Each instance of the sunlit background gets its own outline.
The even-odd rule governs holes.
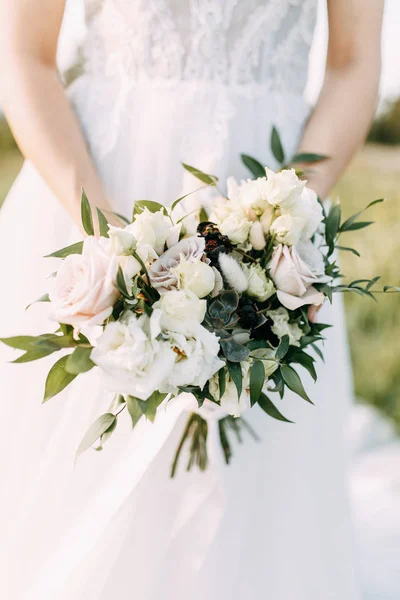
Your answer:
[[[368,143],[358,154],[342,180],[334,191],[334,196],[340,196],[345,214],[352,213],[366,205],[370,201],[384,195],[387,199],[386,205],[376,207],[372,216],[379,221],[373,228],[357,234],[355,244],[361,255],[360,260],[346,253],[342,258],[342,271],[350,277],[369,276],[379,273],[383,275],[383,283],[399,284],[400,228],[400,70],[399,66],[400,44],[400,0],[386,0],[383,36],[383,68],[381,86],[381,98],[377,119],[370,134]],[[355,377],[356,394],[360,401],[375,405],[392,420],[400,430],[400,337],[398,333],[398,325],[400,310],[400,299],[396,296],[383,297],[379,304],[358,297],[346,297],[346,307]],[[63,70],[73,64],[79,42],[85,32],[82,7],[78,0],[71,0],[68,5],[63,33],[60,43],[60,66]],[[3,201],[21,165],[22,160],[6,124],[0,114],[0,206]],[[322,2],[311,58],[309,83],[306,92],[307,100],[315,103],[322,80],[327,37],[326,13]]]

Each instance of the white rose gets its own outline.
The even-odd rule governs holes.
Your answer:
[[[299,241],[306,223],[305,219],[293,216],[288,213],[280,216],[272,223],[270,231],[276,238],[276,242],[288,245],[296,245]]]
[[[155,390],[159,390],[172,368],[176,358],[175,354],[168,342],[151,339],[142,328],[148,321],[147,317],[136,318],[132,313],[128,313],[121,321],[108,323],[91,354],[91,358],[95,364],[99,366],[106,375],[106,384],[109,389],[116,392],[131,395],[143,400],[147,400]]]
[[[201,324],[204,319],[207,307],[206,301],[199,299],[194,293],[183,291],[171,290],[161,296],[161,299],[153,305],[154,310],[160,309],[161,313],[160,322],[160,326],[163,330],[179,332],[184,334],[193,330],[193,323]]]
[[[208,380],[212,378],[225,364],[218,356],[220,349],[219,341],[216,335],[210,332],[197,322],[191,336],[187,337],[186,335],[175,332],[168,332],[168,336],[169,344],[174,348],[177,358],[175,363],[170,370],[167,380],[166,387],[161,391],[170,392],[176,392],[177,387],[191,385],[198,386],[203,389]]]
[[[301,328],[295,323],[289,323],[289,315],[286,309],[282,307],[268,312],[267,316],[271,318],[273,322],[273,326],[271,328],[272,332],[281,340],[285,335],[289,335],[289,343],[294,346],[300,346],[299,342],[304,334]]]
[[[277,173],[270,169],[266,168],[267,179],[264,188],[266,197],[272,206],[278,206],[281,208],[292,209],[299,200],[306,183],[298,178],[294,169],[285,169]]]
[[[299,200],[291,210],[291,214],[295,217],[303,218],[305,222],[302,234],[307,240],[315,234],[323,219],[323,212],[322,207],[318,200],[317,195],[314,191],[307,187],[304,187]]]
[[[69,324],[79,329],[85,326],[101,325],[111,315],[114,305],[119,297],[119,293],[115,286],[115,282],[118,266],[117,258],[109,256],[99,241],[92,237],[87,237],[84,241],[82,255],[69,255],[63,262],[55,278],[53,288],[50,294],[50,298],[52,305],[52,317],[60,323]]]
[[[161,254],[164,250],[168,237],[176,232],[172,230],[172,225],[169,219],[164,214],[162,210],[154,213],[145,208],[142,213],[136,215],[134,222],[129,226],[129,230],[133,235],[137,241],[137,245],[147,245],[151,246],[156,250],[157,254]]]
[[[254,180],[249,179],[240,184],[238,199],[245,209],[251,220],[261,216],[269,207],[267,179],[265,177]]]
[[[242,264],[242,267],[248,279],[248,283],[247,294],[257,299],[262,302],[266,301],[270,297],[275,293],[275,288],[272,280],[267,278],[265,271],[259,264],[250,264],[252,265]]]
[[[230,200],[222,199],[216,202],[210,215],[209,220],[216,223],[221,233],[228,236],[232,243],[237,244],[243,244],[247,239],[251,223],[247,218],[246,214],[237,202]]]
[[[183,256],[177,266],[170,269],[172,274],[177,278],[178,284],[178,289],[182,289],[193,293],[200,298],[203,298],[212,292],[215,286],[215,274],[213,268],[199,258],[195,261],[185,259]]]
[[[291,247],[279,245],[275,249],[268,267],[270,270],[270,275],[276,286],[278,298],[282,305],[291,310],[295,310],[301,306],[311,304],[318,306],[322,305],[325,298],[323,294],[315,289],[312,285],[321,281],[325,278],[316,276],[308,265],[300,257],[295,246]]]
[[[109,247],[108,249],[110,254],[121,255],[128,255],[132,250],[136,248],[137,241],[131,229],[133,225],[128,225],[125,227],[120,227],[109,225]]]

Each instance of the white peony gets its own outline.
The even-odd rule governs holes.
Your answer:
[[[247,294],[252,297],[253,297],[262,302],[266,301],[270,297],[276,292],[275,287],[271,279],[267,278],[265,271],[259,264],[250,264],[252,265],[243,264],[242,267],[246,275],[248,281]]]
[[[174,349],[176,357],[176,361],[170,370],[165,384],[161,391],[168,392],[176,392],[179,387],[190,385],[199,386],[202,390],[209,379],[213,377],[225,364],[218,356],[220,349],[219,341],[216,335],[210,332],[197,322],[193,328],[190,336],[172,331],[165,332],[164,336],[168,336],[168,342]]]
[[[204,319],[207,307],[206,301],[198,298],[194,293],[181,290],[171,290],[162,295],[160,300],[153,305],[154,310],[160,309],[160,319],[159,321],[160,329],[184,333],[192,332],[194,328],[192,324],[200,324]]]
[[[142,400],[148,399],[154,391],[161,388],[165,379],[169,375],[177,356],[168,342],[155,339],[145,330],[149,324],[149,320],[145,315],[138,319],[131,313],[127,313],[120,321],[109,323],[104,330],[91,354],[92,361],[100,367],[106,376],[106,386],[113,391],[134,396]]]
[[[280,216],[272,223],[270,231],[275,237],[277,242],[280,243],[291,246],[297,244],[303,232],[306,222],[302,217],[297,217],[288,213]]]
[[[288,335],[290,344],[294,346],[300,346],[299,340],[305,335],[297,323],[289,323],[289,313],[285,308],[281,307],[277,309],[269,312],[266,315],[271,318],[273,322],[273,326],[271,328],[272,332],[281,340],[285,335]]]
[[[310,239],[315,234],[323,219],[323,212],[322,207],[318,200],[317,195],[313,190],[307,187],[304,187],[299,200],[291,209],[291,213],[293,217],[298,217],[304,220],[304,225],[302,234],[306,239]]]
[[[52,305],[52,318],[60,323],[69,324],[78,329],[89,326],[101,325],[111,315],[114,305],[119,297],[119,293],[115,286],[118,264],[116,257],[110,257],[102,246],[101,242],[93,237],[87,237],[84,241],[82,254],[69,255],[63,262],[54,280],[53,288],[50,294],[50,298]]]
[[[277,289],[277,296],[282,305],[291,310],[294,310],[304,305],[312,304],[318,306],[322,305],[325,299],[324,295],[312,286],[317,283],[327,280],[324,275],[315,274],[307,263],[302,259],[297,251],[295,246],[290,247],[279,245],[275,249],[268,267],[270,270],[270,275]]]
[[[271,205],[283,209],[292,209],[300,199],[305,183],[298,178],[294,169],[285,169],[277,173],[270,169],[266,168],[267,179],[264,188],[266,197]]]
[[[154,213],[145,208],[142,213],[135,216],[135,220],[129,227],[129,231],[135,238],[137,242],[137,245],[148,245],[154,248],[159,256],[163,251],[168,238],[172,235],[177,233],[174,229],[172,232],[172,225],[169,219],[164,214],[162,210]]]

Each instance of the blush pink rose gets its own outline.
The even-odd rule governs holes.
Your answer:
[[[283,306],[290,310],[294,310],[304,305],[312,305],[319,306],[324,303],[325,297],[322,293],[317,291],[313,284],[320,282],[323,278],[314,273],[309,266],[299,255],[295,246],[289,247],[281,244],[275,249],[268,267],[270,270],[270,275],[277,289],[277,295],[279,300]]]
[[[52,318],[58,322],[71,325],[78,329],[82,329],[82,327],[100,325],[111,315],[113,307],[119,296],[119,293],[115,286],[118,264],[117,257],[110,257],[96,238],[89,237],[84,240],[83,250],[81,255],[76,254],[68,256],[64,261],[56,276],[50,298],[52,305]]]

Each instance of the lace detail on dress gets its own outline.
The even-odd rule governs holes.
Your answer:
[[[86,72],[109,77],[121,75],[129,77],[133,82],[158,81],[211,81],[236,86],[261,84],[292,92],[303,90],[306,81],[308,53],[314,26],[317,0],[185,0],[86,0],[88,33],[84,48]]]

